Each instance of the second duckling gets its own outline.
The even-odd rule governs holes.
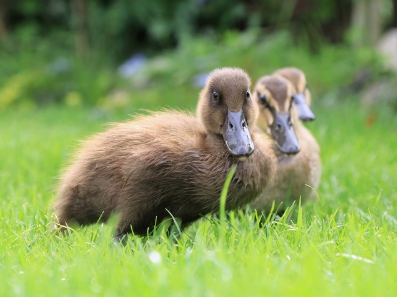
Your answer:
[[[274,148],[278,161],[277,171],[275,178],[274,185],[268,189],[257,199],[251,204],[251,208],[261,211],[268,212],[271,208],[274,201],[275,207],[278,211],[282,211],[294,201],[299,201],[300,197],[303,202],[312,199],[316,200],[317,196],[315,192],[319,184],[322,169],[319,145],[313,136],[303,125],[299,120],[298,114],[293,95],[293,89],[290,83],[282,77],[273,75],[271,76],[265,76],[258,80],[253,92],[253,98],[259,103],[260,109],[260,115],[258,119],[258,124],[259,128],[270,135],[274,138]]]

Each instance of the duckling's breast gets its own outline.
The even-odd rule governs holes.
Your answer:
[[[227,206],[230,209],[243,206],[251,202],[259,196],[264,191],[269,189],[273,183],[276,172],[277,161],[273,151],[271,148],[271,139],[261,133],[255,133],[254,131],[253,135],[255,150],[253,154],[243,161],[235,157],[229,157],[229,162],[237,166],[236,171],[229,189],[231,194]]]
[[[281,152],[276,148],[275,149],[277,160],[277,170],[273,185],[251,204],[251,208],[263,211],[269,211],[274,201],[276,208],[283,209],[292,204],[292,202],[300,199],[304,202],[311,199],[316,199],[316,192],[319,182],[321,174],[321,161],[319,148],[317,143],[308,130],[305,127],[305,130],[298,130],[297,133],[301,146],[301,150],[298,154],[292,155],[288,155]]]

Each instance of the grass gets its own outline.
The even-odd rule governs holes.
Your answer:
[[[51,233],[52,213],[49,208],[55,197],[56,178],[80,139],[103,129],[106,122],[125,120],[129,111],[102,113],[94,110],[49,107],[35,110],[8,110],[0,112],[0,296],[267,296],[397,296],[397,252],[397,195],[395,182],[397,173],[397,117],[388,110],[381,108],[369,110],[363,109],[349,98],[329,105],[315,100],[316,122],[309,125],[321,145],[324,169],[319,194],[320,201],[316,204],[295,207],[278,221],[268,220],[261,227],[255,218],[255,214],[247,215],[238,211],[231,213],[227,224],[220,224],[217,218],[208,216],[190,227],[177,239],[168,238],[162,230],[149,238],[129,236],[125,246],[115,245],[112,236],[115,220],[103,225],[98,224],[74,230],[64,238]],[[195,102],[184,103],[183,107],[194,108]],[[151,101],[143,106],[134,105],[133,108],[156,105]],[[178,106],[179,102],[169,101],[171,106]]]

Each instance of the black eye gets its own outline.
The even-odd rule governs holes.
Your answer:
[[[216,100],[220,99],[219,98],[219,94],[217,92],[213,92],[213,98]]]
[[[246,98],[250,98],[250,92],[248,90],[246,93]]]
[[[260,94],[258,91],[258,95],[260,103],[264,105],[267,105],[268,101],[267,103],[267,99],[266,95]]]

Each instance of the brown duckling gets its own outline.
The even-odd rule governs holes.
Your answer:
[[[121,216],[116,232],[118,238],[131,231],[139,235],[146,235],[158,223],[172,214],[176,218],[181,218],[183,227],[206,214],[218,211],[220,194],[227,175],[234,163],[237,167],[230,186],[226,203],[226,210],[234,209],[250,203],[271,184],[275,173],[276,159],[271,148],[271,139],[263,133],[253,132],[258,114],[258,107],[251,97],[250,90],[250,79],[243,70],[231,68],[221,68],[211,73],[205,87],[201,92],[198,104],[198,116],[175,111],[160,112],[145,116],[141,116],[132,121],[116,124],[108,130],[96,135],[86,142],[77,154],[73,163],[62,177],[57,200],[54,207],[61,226],[75,222],[83,225],[107,220],[112,212],[116,212]]]
[[[251,204],[251,208],[266,212],[270,210],[274,201],[275,207],[278,211],[282,211],[294,201],[299,201],[300,197],[304,203],[306,200],[318,198],[315,192],[318,186],[321,174],[321,168],[320,149],[318,144],[312,135],[303,125],[299,120],[292,95],[293,89],[290,83],[282,77],[273,75],[262,77],[257,83],[253,92],[253,99],[259,103],[260,107],[260,115],[258,119],[258,127],[265,132],[273,136],[275,141],[274,148],[278,161],[277,170],[273,186],[268,189],[257,199]]]
[[[306,77],[303,71],[297,68],[293,67],[285,67],[287,68],[282,68],[274,72],[274,75],[278,75],[283,77],[287,79],[291,83],[292,87],[293,97],[296,108],[298,113],[299,119],[305,122],[312,121],[316,118],[310,107],[311,101],[311,94],[308,88],[307,83]]]

